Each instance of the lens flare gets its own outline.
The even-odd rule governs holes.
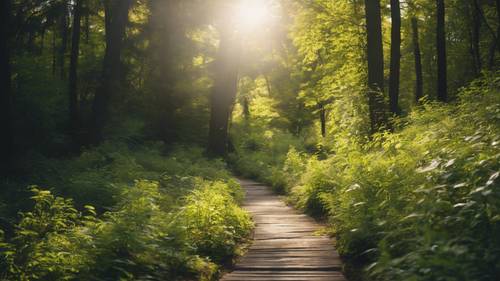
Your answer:
[[[236,19],[242,29],[250,29],[255,28],[265,23],[269,16],[269,11],[268,7],[264,1],[258,0],[245,0],[241,1],[237,8]]]

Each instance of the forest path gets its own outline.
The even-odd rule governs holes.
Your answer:
[[[247,194],[243,207],[250,212],[256,225],[252,244],[248,251],[234,267],[234,271],[223,276],[222,281],[270,281],[274,280],[307,281],[346,281],[341,271],[341,261],[333,246],[333,242],[329,237],[314,234],[322,227],[308,216],[300,213],[288,206],[266,186],[250,180],[239,180]]]

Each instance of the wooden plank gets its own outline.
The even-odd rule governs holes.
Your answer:
[[[259,183],[248,180],[239,180],[244,188],[247,195],[243,207],[248,210],[256,224],[254,235],[254,240],[247,253],[234,267],[234,271],[224,276],[221,280],[228,281],[269,281],[276,280],[297,281],[301,280],[308,281],[344,281],[345,279],[341,271],[342,265],[340,258],[334,247],[334,240],[328,237],[315,235],[323,227],[311,218],[286,205],[280,198],[272,193],[271,189]]]

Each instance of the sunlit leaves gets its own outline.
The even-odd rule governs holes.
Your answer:
[[[79,159],[44,161],[46,165],[57,167],[68,177],[66,192],[73,195],[86,190],[99,198],[110,195],[89,187],[102,184],[109,188],[113,185],[116,204],[103,212],[103,206],[80,205],[80,209],[75,207],[72,200],[57,196],[53,192],[37,187],[31,187],[33,208],[21,214],[12,237],[4,238],[4,232],[0,229],[0,275],[2,279],[27,281],[38,280],[159,280],[179,278],[213,280],[219,266],[213,261],[221,261],[233,256],[239,245],[246,238],[252,226],[249,217],[237,204],[241,202],[243,194],[238,184],[231,179],[224,163],[219,160],[209,160],[202,157],[203,150],[198,148],[178,150],[169,157],[162,156],[158,145],[153,144],[131,151],[118,143],[108,144],[86,151]],[[206,214],[213,210],[213,216],[206,221]]]
[[[271,178],[257,169],[252,171],[266,180],[284,185],[283,190],[288,191],[292,202],[311,213],[328,217],[332,232],[336,235],[338,249],[349,262],[365,264],[366,280],[406,280],[431,281],[458,277],[462,280],[494,280],[500,271],[498,262],[500,250],[500,193],[498,189],[500,176],[498,136],[500,132],[498,115],[499,109],[498,78],[486,76],[461,91],[459,103],[445,106],[428,102],[399,123],[396,131],[376,135],[364,145],[349,145],[348,136],[338,137],[335,149],[321,161],[314,156],[291,148],[284,162],[271,162],[259,152],[245,151],[238,163],[240,169],[247,172],[251,162],[261,161],[281,171]],[[267,151],[272,144],[267,144],[261,149]]]

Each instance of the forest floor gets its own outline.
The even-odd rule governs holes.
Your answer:
[[[246,193],[246,197],[243,207],[250,212],[256,225],[252,244],[247,252],[236,264],[232,272],[225,275],[221,280],[225,281],[272,280],[336,281],[345,280],[341,271],[342,265],[340,258],[334,247],[334,240],[324,235],[320,234],[322,227],[310,217],[295,210],[284,203],[279,196],[275,195],[268,186],[249,180],[239,180]]]

